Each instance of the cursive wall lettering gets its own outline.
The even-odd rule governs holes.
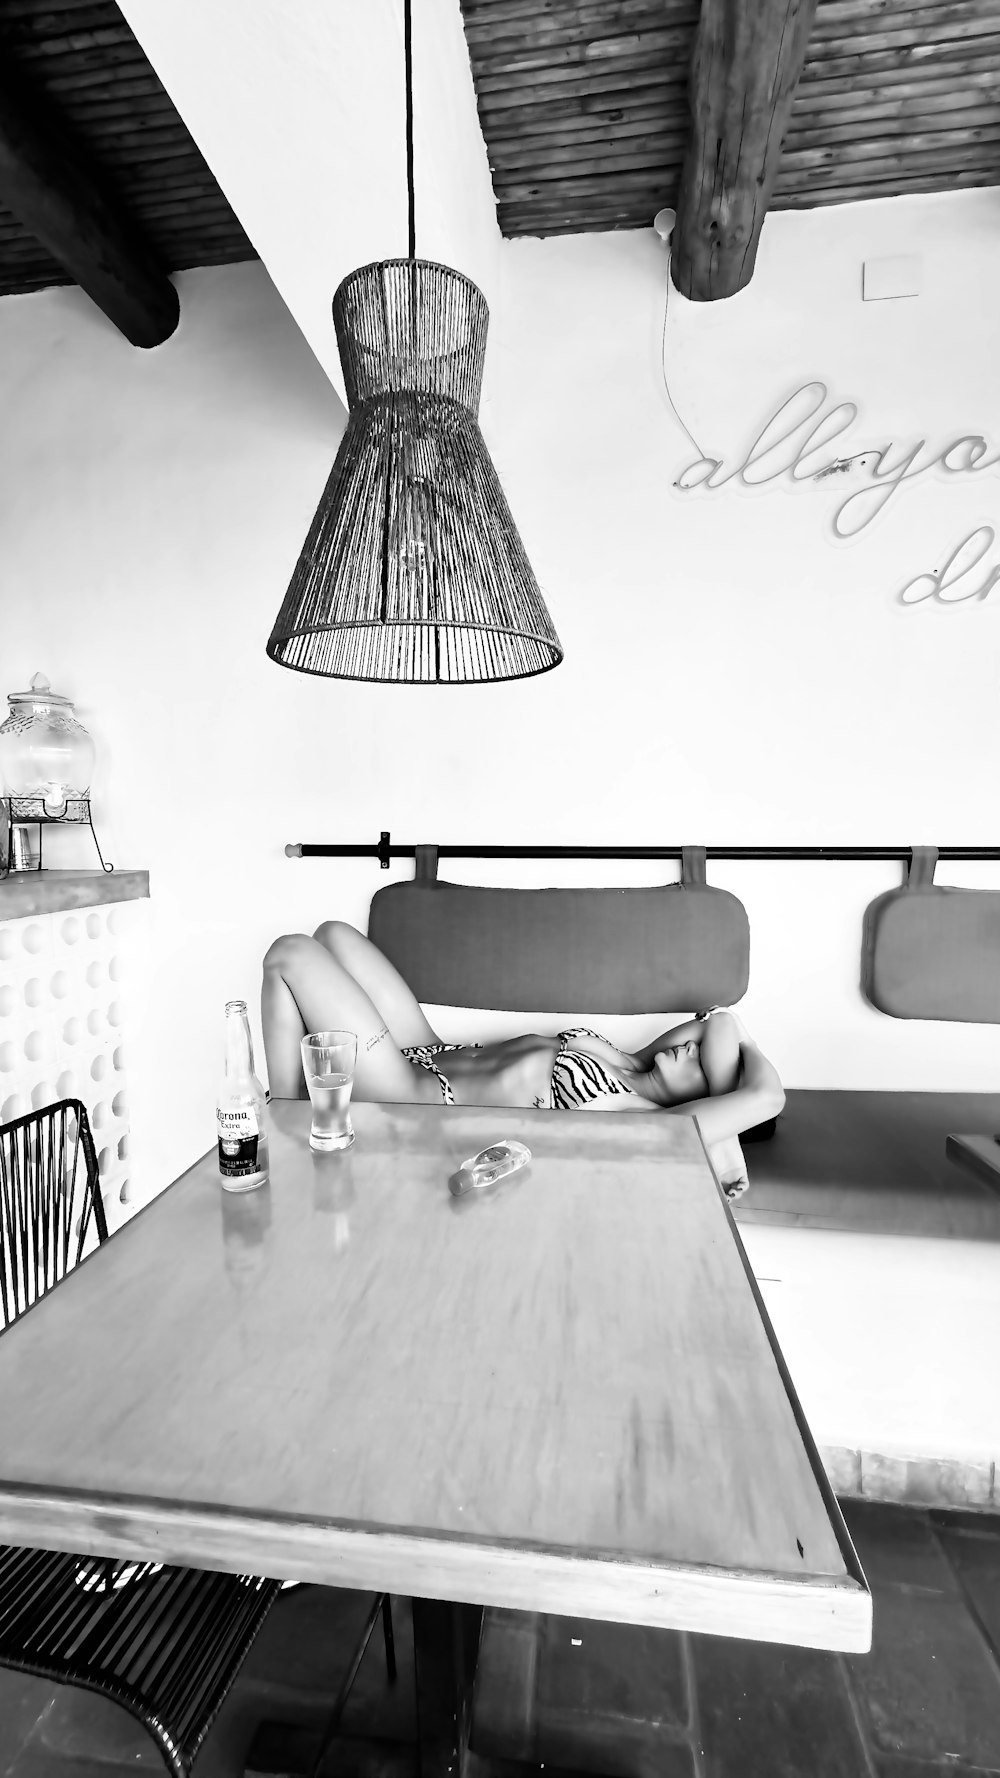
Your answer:
[[[905,585],[899,594],[899,602],[911,606],[932,598],[946,604],[986,599],[994,588],[1000,584],[1000,564],[992,568],[984,581],[972,587],[967,583],[995,542],[995,533],[992,527],[984,524],[963,540],[947,559],[941,569],[919,575]],[[959,587],[964,582],[962,591],[948,590]]]
[[[867,485],[851,490],[835,511],[832,530],[841,540],[856,537],[879,515],[900,487],[917,479],[935,466],[951,475],[978,474],[1000,463],[1000,450],[991,455],[991,446],[981,434],[961,435],[938,450],[930,449],[925,439],[902,451],[891,441],[863,452],[817,461],[855,422],[859,410],[854,402],[840,402],[824,412],[829,396],[827,385],[817,379],[797,389],[770,418],[741,462],[727,468],[725,460],[704,456],[686,464],[675,481],[675,488],[684,493],[700,488],[714,491],[736,480],[746,487],[765,486],[786,476],[794,483],[820,483],[860,472],[868,476]],[[957,554],[970,542],[967,538]]]

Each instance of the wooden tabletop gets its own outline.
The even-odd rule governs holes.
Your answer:
[[[411,1594],[855,1650],[870,1646],[872,1602],[799,1409],[694,1121],[649,1115],[356,1104],[354,1149],[320,1157],[308,1149],[309,1105],[283,1101],[272,1104],[271,1185],[242,1197],[221,1192],[214,1153],[198,1163],[0,1338],[0,1541],[170,1561]],[[487,1197],[451,1198],[446,1178],[463,1159],[506,1135],[528,1142],[534,1160]]]

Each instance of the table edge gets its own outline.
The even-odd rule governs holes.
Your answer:
[[[693,1120],[726,1215],[740,1260],[793,1415],[794,1420],[844,1562],[848,1578],[867,1593],[868,1583],[827,1471],[803,1409],[741,1236],[731,1203],[727,1197],[695,1114]]]
[[[871,1647],[872,1600],[863,1578],[750,1573],[636,1557],[581,1555],[575,1551],[353,1527],[303,1519],[271,1517],[84,1494],[60,1494],[27,1486],[0,1484],[0,1541],[124,1560],[148,1560],[233,1573],[252,1571],[280,1579],[669,1628],[863,1654]]]

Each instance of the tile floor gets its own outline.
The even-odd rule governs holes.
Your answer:
[[[629,1778],[945,1778],[1000,1776],[1000,1516],[925,1511],[848,1501],[843,1507],[875,1597],[875,1635],[870,1656],[846,1657],[711,1637],[696,1637],[509,1613],[488,1614],[477,1684],[474,1778],[495,1778],[512,1756],[568,1772],[603,1772]],[[237,1778],[257,1721],[272,1716],[307,1727],[319,1721],[363,1619],[368,1600],[355,1594],[300,1587],[281,1596],[201,1754],[195,1778]],[[126,1771],[163,1771],[152,1745],[127,1716],[101,1700],[0,1672],[0,1778],[115,1778]],[[405,1601],[394,1602],[400,1680],[388,1688],[377,1629],[351,1697],[333,1771],[347,1778],[415,1778],[412,1649]]]

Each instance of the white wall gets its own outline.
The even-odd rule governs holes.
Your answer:
[[[107,857],[152,871],[151,1015],[133,1072],[133,1176],[139,1198],[159,1189],[210,1142],[222,1001],[242,992],[255,1004],[261,955],[272,935],[337,913],[363,924],[371,891],[387,879],[372,863],[286,861],[287,840],[374,840],[385,826],[400,840],[664,842],[996,842],[998,596],[977,606],[899,608],[892,594],[930,539],[950,539],[997,507],[997,473],[972,488],[931,476],[848,550],[825,540],[831,498],[820,489],[676,498],[668,486],[685,452],[658,379],[665,265],[656,238],[642,233],[505,245],[506,319],[492,346],[505,402],[487,436],[567,652],[556,672],[512,686],[405,688],[315,682],[273,667],[263,648],[341,432],[344,411],[258,264],[181,275],[181,329],[155,353],[133,351],[75,289],[0,301],[3,690],[23,687],[38,668],[78,701],[99,745],[94,807]],[[863,402],[869,430],[903,439],[1000,428],[987,295],[1000,270],[1000,197],[976,193],[770,220],[753,287],[728,305],[671,311],[673,385],[690,425],[745,440],[788,386],[816,370]],[[998,1085],[995,1029],[892,1022],[864,1006],[856,986],[861,910],[897,874],[893,866],[713,867],[747,901],[754,938],[747,1019],[791,1085],[985,1089]],[[908,305],[858,302],[861,257],[909,244],[923,252],[926,295]],[[452,874],[513,882],[656,880],[656,869],[469,866]],[[948,879],[1000,883],[1000,870],[970,867]],[[445,1034],[469,1032],[474,1019],[453,1018]]]
[[[132,350],[77,289],[58,290],[0,301],[0,532],[2,536],[2,689],[21,689],[39,668],[70,696],[98,744],[93,813],[105,856],[117,865],[151,870],[150,954],[133,956],[125,1002],[132,1104],[132,1181],[138,1202],[158,1190],[212,1143],[223,1002],[235,994],[257,1003],[260,958],[277,925],[313,924],[314,882],[283,859],[282,843],[311,817],[330,822],[365,720],[335,692],[272,667],[263,648],[343,427],[343,409],[259,264],[182,274],[180,327],[155,353]],[[92,865],[87,836],[63,833],[60,862]]]
[[[934,470],[898,494],[853,544],[834,542],[830,519],[852,483],[677,494],[671,484],[695,455],[667,404],[661,364],[667,262],[659,240],[648,231],[505,244],[497,465],[567,654],[552,683],[511,697],[502,739],[506,769],[487,774],[496,808],[483,807],[475,832],[646,843],[997,844],[1000,587],[983,603],[899,605],[897,592],[984,522],[1000,530],[1000,469],[953,477]],[[1000,275],[1000,191],[901,199],[768,218],[752,285],[730,301],[695,306],[672,293],[665,353],[674,402],[701,445],[738,464],[769,416],[799,385],[817,377],[861,408],[850,448],[926,439],[939,450],[963,432],[986,433],[1000,452],[1000,370],[994,295]],[[792,1085],[931,1089],[1000,1087],[1000,1035],[995,1028],[890,1021],[864,1005],[857,988],[862,909],[875,894],[901,880],[898,865],[712,865],[709,876],[745,899],[754,940],[746,1019]],[[905,252],[922,256],[923,294],[907,301],[861,302],[862,261]],[[998,866],[939,866],[937,881],[1000,886]],[[464,737],[457,730],[446,756],[458,773]]]

